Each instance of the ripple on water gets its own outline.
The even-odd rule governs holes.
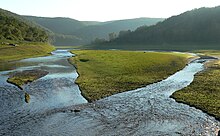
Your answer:
[[[78,87],[74,82],[78,75],[77,74],[74,67],[68,63],[67,58],[73,55],[67,51],[61,50],[63,51],[55,51],[52,56],[41,57],[35,58],[26,59],[16,62],[9,63],[12,70],[4,71],[0,72],[0,103],[1,109],[0,116],[1,114],[0,123],[0,135],[5,133],[8,135],[15,135],[24,134],[23,130],[26,132],[28,128],[26,125],[33,121],[37,123],[36,119],[39,119],[40,116],[46,114],[46,111],[67,106],[78,104],[87,103],[86,99],[83,98],[80,91]],[[17,71],[28,70],[32,69],[36,69],[45,70],[50,73],[46,76],[31,83],[24,86],[24,90],[23,92],[13,85],[7,83],[8,73]],[[29,93],[31,98],[29,105],[24,102],[24,91]],[[32,127],[35,125],[27,125]]]

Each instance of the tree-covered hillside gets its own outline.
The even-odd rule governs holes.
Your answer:
[[[171,17],[162,22],[155,24],[157,25],[140,27],[134,31],[125,35],[119,37],[109,42],[109,46],[113,45],[120,44],[121,47],[126,48],[129,44],[129,49],[133,45],[134,49],[138,44],[143,46],[140,48],[146,49],[150,48],[151,49],[163,49],[167,47],[167,49],[173,47],[178,46],[182,48],[191,49],[202,48],[207,49],[211,48],[220,49],[220,46],[216,46],[220,43],[220,7],[213,8],[203,8],[197,9],[183,13],[179,15]]]
[[[26,16],[24,17],[28,19],[35,22],[40,25],[46,29],[50,30],[54,34],[50,34],[51,39],[53,39],[53,44],[56,45],[78,45],[87,44],[96,39],[96,38],[103,39],[101,38],[108,39],[108,35],[113,32],[115,33],[119,33],[119,31],[124,30],[129,30],[127,29],[133,30],[140,26],[145,25],[152,25],[158,22],[164,20],[160,18],[140,18],[132,19],[120,20],[103,22],[91,21],[79,21],[74,19],[66,18],[54,18],[40,17]]]
[[[0,9],[0,40],[6,40],[21,41],[25,41],[40,42],[44,42],[48,41],[48,36],[47,32],[35,24],[31,22],[26,20],[22,17],[18,15],[2,9]]]
[[[57,17],[55,18],[41,17],[27,16],[23,16],[26,18],[39,24],[44,27],[49,29],[50,30],[55,33],[68,35],[81,28],[87,26],[87,25],[77,20],[72,19],[68,18]]]
[[[127,19],[123,20],[109,21],[100,23],[97,25],[92,25],[79,29],[73,33],[72,34],[79,36],[77,37],[81,37],[86,40],[87,40],[87,43],[90,42],[96,38],[101,38],[108,39],[108,34],[113,32],[117,34],[121,31],[124,30],[134,30],[138,27],[145,25],[149,26],[152,25],[153,25],[160,21],[165,20],[161,18],[136,18],[134,19]]]

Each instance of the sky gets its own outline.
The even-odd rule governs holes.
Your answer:
[[[82,21],[105,21],[125,19],[144,17],[159,18],[167,18],[184,12],[190,10],[197,8],[204,7],[211,7],[220,6],[220,0],[0,0],[0,8],[22,15],[28,15],[46,17],[67,17],[75,19]]]

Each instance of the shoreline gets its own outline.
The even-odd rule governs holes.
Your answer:
[[[68,58],[68,62],[74,67],[78,76],[77,77],[74,83],[77,85],[80,91],[82,96],[89,102],[87,103],[90,103],[95,102],[90,99],[85,95],[84,94],[80,86],[76,81],[80,76],[80,74],[79,74],[77,66],[72,62],[71,62],[70,58]],[[74,55],[73,57],[75,57]]]

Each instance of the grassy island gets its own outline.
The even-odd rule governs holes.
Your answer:
[[[23,85],[29,83],[27,82],[32,82],[48,74],[48,72],[47,71],[39,70],[27,70],[19,72],[11,73],[7,81],[8,82],[17,86],[18,86],[21,90]]]
[[[76,57],[71,58],[70,61],[75,65],[80,76],[76,81],[82,91],[83,96],[84,96],[90,101],[94,101],[114,94],[134,89],[145,86],[152,83],[157,82],[166,78],[170,75],[185,67],[187,60],[190,56],[186,54],[175,53],[167,52],[155,52],[133,51],[109,51],[87,50],[73,50],[72,53],[76,54]]]

